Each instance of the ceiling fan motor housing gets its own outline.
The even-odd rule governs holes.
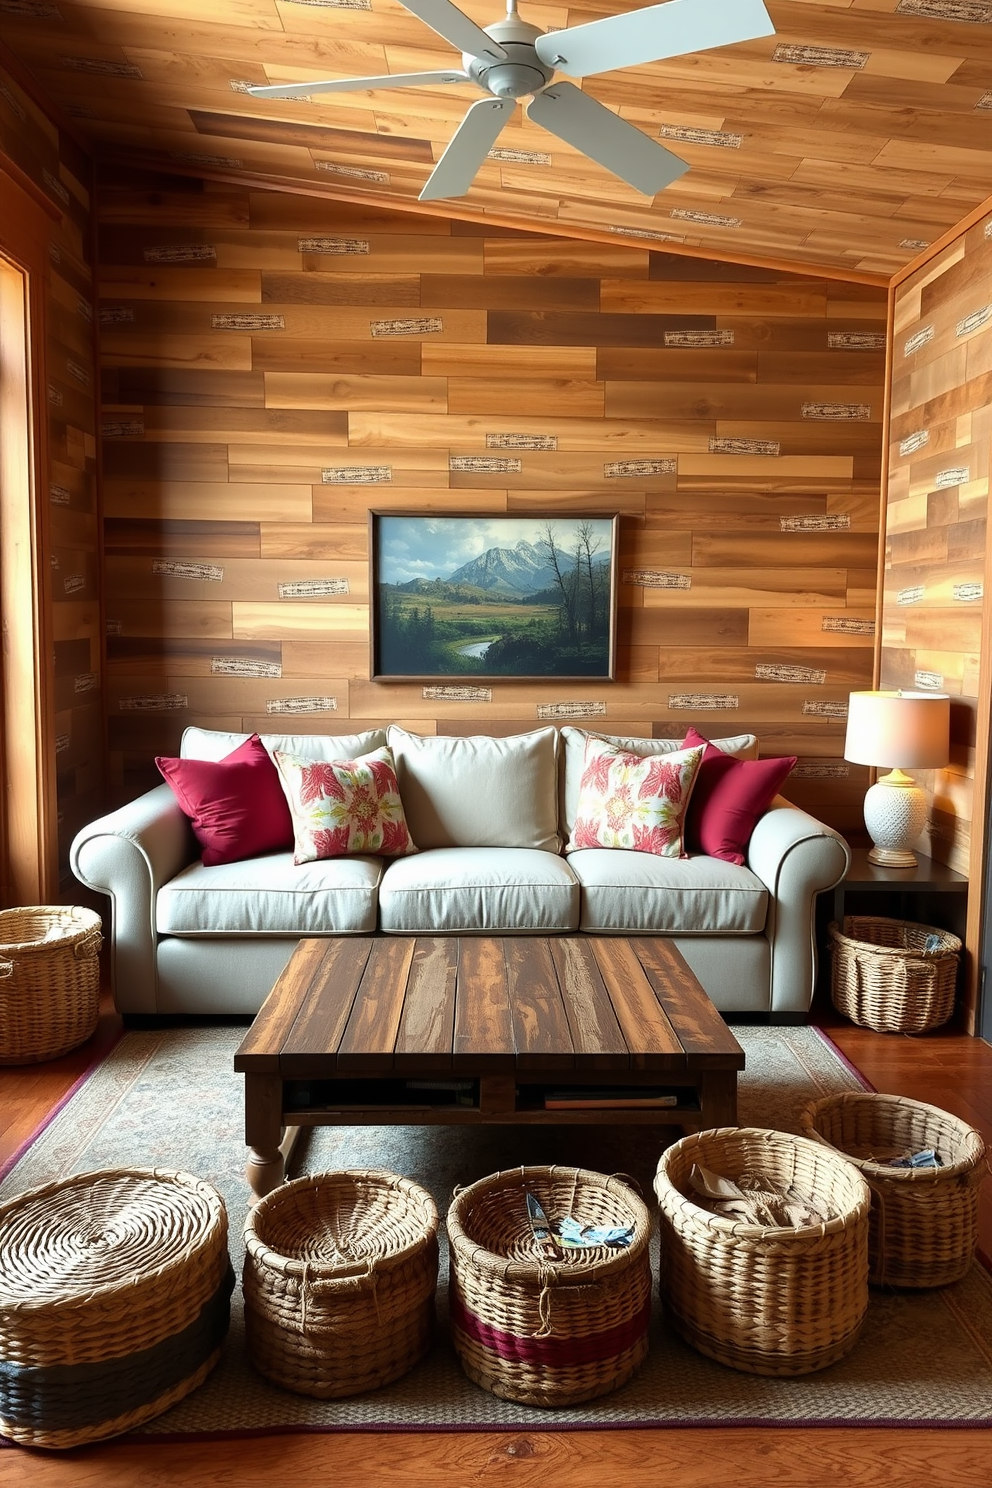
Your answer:
[[[507,53],[506,60],[463,54],[463,63],[466,71],[479,86],[498,97],[515,98],[540,92],[550,83],[554,75],[554,68],[543,63],[536,53],[534,42],[544,33],[513,15],[484,29]]]

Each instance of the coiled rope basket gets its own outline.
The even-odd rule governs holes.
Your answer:
[[[217,1362],[228,1327],[233,1277],[227,1250],[227,1214],[221,1197],[210,1184],[182,1171],[116,1169],[84,1174],[32,1189],[0,1206],[0,1432],[17,1442],[36,1447],[69,1448],[122,1433],[161,1413],[200,1384]]]
[[[287,1389],[316,1398],[340,1398],[380,1387],[408,1372],[427,1351],[433,1338],[438,1264],[438,1213],[431,1195],[415,1182],[385,1170],[354,1169],[312,1175],[283,1184],[260,1201],[249,1214],[245,1230],[246,1253],[243,1276],[247,1342],[250,1358],[263,1375]]]
[[[809,1139],[757,1128],[719,1128],[684,1137],[663,1153],[654,1182],[661,1213],[661,1293],[669,1317],[680,1334],[702,1353],[732,1367],[760,1375],[793,1376],[815,1372],[839,1360],[856,1342],[868,1304],[867,1249],[870,1194],[864,1179],[846,1159]],[[690,1197],[690,1172],[695,1163],[735,1182],[749,1173],[773,1188],[790,1189],[806,1200],[814,1199],[834,1216],[824,1223],[801,1228],[760,1226],[708,1211]]]
[[[910,1099],[869,1092],[848,1091],[809,1103],[800,1120],[804,1135],[844,1155],[861,1173],[873,1193],[869,1237],[869,1280],[876,1284],[920,1289],[947,1285],[961,1279],[970,1267],[977,1243],[979,1187],[988,1170],[984,1139],[964,1121],[936,1107]],[[933,1148],[943,1161],[940,1168],[894,1168],[881,1160],[886,1156],[923,1151]]]
[[[468,1378],[494,1395],[528,1405],[554,1407],[570,1405],[609,1393],[629,1380],[647,1355],[651,1284],[649,1255],[650,1215],[642,1200],[624,1180],[581,1169],[534,1165],[496,1173],[456,1193],[448,1212],[452,1341]],[[527,1214],[526,1193],[538,1198],[549,1220],[571,1215],[583,1225],[635,1228],[628,1248],[556,1249],[536,1239]]]

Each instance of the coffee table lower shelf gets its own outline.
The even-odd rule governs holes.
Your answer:
[[[630,1126],[675,1126],[687,1132],[737,1123],[737,1071],[699,1071],[691,1081],[680,1072],[679,1089],[684,1095],[676,1105],[636,1104],[640,1087],[662,1083],[657,1074],[629,1087],[630,1105],[624,1105],[619,1095],[607,1105],[570,1107],[538,1105],[541,1091],[576,1085],[573,1080],[521,1082],[516,1076],[482,1076],[476,1081],[478,1100],[470,1106],[401,1104],[391,1105],[354,1103],[300,1108],[294,1101],[300,1082],[277,1074],[245,1074],[246,1140],[250,1148],[246,1174],[253,1193],[260,1198],[283,1181],[286,1166],[301,1130],[318,1127],[385,1125],[607,1125]]]

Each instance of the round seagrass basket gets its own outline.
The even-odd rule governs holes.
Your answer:
[[[940,1287],[962,1279],[970,1267],[977,1243],[979,1186],[988,1171],[984,1139],[961,1119],[936,1107],[908,1098],[850,1090],[809,1103],[801,1118],[802,1131],[808,1137],[840,1152],[860,1170],[872,1193],[869,1239],[869,1280],[876,1284],[910,1288]],[[884,1158],[934,1149],[943,1162],[940,1168],[892,1168]]]
[[[494,1395],[526,1405],[560,1407],[602,1396],[627,1382],[647,1356],[650,1307],[649,1210],[625,1180],[581,1169],[531,1166],[495,1173],[456,1193],[447,1216],[451,1272],[450,1303],[453,1342],[467,1377]],[[536,1239],[527,1211],[526,1194],[536,1196],[550,1221],[571,1216],[583,1225],[635,1228],[630,1246],[567,1249]]]
[[[100,974],[101,918],[93,911],[82,907],[34,906],[0,911],[0,1065],[25,1064],[56,1058],[85,1041],[94,1032],[98,1019]]]
[[[795,1376],[814,1372],[839,1360],[856,1342],[867,1307],[867,1247],[870,1194],[863,1177],[839,1154],[804,1138],[757,1128],[719,1128],[684,1137],[663,1153],[654,1182],[661,1210],[661,1293],[669,1317],[680,1334],[699,1351],[738,1370],[764,1375]],[[689,1198],[691,1169],[697,1164],[735,1182],[749,1174],[776,1188],[815,1200],[835,1218],[803,1228],[760,1226],[710,1212]]]
[[[0,1433],[27,1446],[67,1449],[124,1432],[165,1411],[201,1383],[216,1363],[228,1328],[233,1276],[228,1255],[226,1209],[214,1187],[182,1171],[114,1169],[80,1175],[32,1189],[0,1206]]]
[[[243,1278],[248,1353],[260,1373],[288,1390],[323,1399],[348,1396],[383,1386],[407,1372],[427,1351],[433,1338],[438,1264],[438,1213],[432,1197],[419,1185],[390,1171],[355,1169],[312,1175],[283,1184],[260,1201],[250,1213],[245,1228],[246,1251]]]
[[[829,926],[832,955],[832,1001],[837,1010],[857,1025],[885,1032],[922,1032],[945,1024],[954,1011],[957,968],[962,941],[951,933],[930,926],[878,916],[850,916]]]

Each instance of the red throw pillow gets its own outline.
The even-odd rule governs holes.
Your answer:
[[[221,761],[158,757],[155,763],[187,816],[202,850],[203,865],[214,866],[293,847],[293,828],[291,815],[276,768],[256,733]]]
[[[682,747],[689,748],[705,744],[706,748],[689,804],[686,822],[686,845],[689,852],[699,852],[738,865],[743,865],[747,847],[756,824],[797,762],[796,756],[749,761],[738,760],[705,740],[695,728],[690,728]]]

